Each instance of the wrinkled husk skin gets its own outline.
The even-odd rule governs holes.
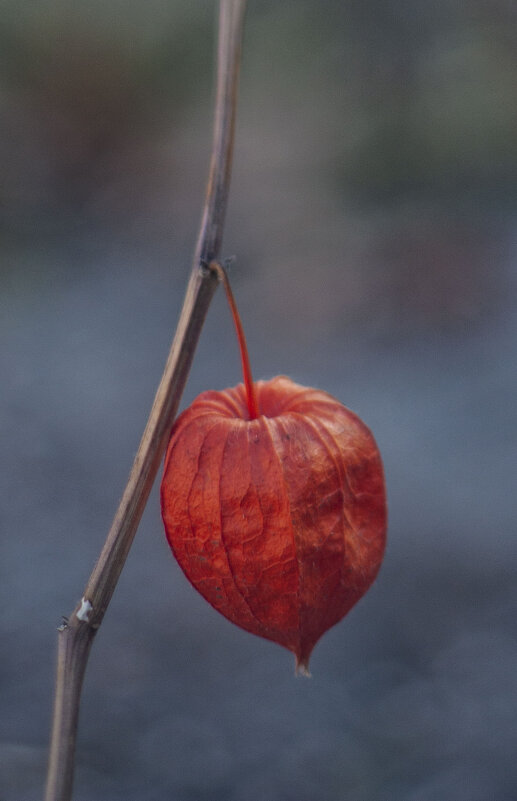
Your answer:
[[[381,458],[372,434],[357,416],[325,392],[300,386],[283,376],[255,384],[261,417],[249,421],[244,386],[202,393],[176,420],[167,451],[161,489],[162,511],[167,537],[176,558],[190,582],[213,607],[241,628],[283,645],[295,654],[298,668],[307,672],[310,653],[320,636],[344,616],[375,580],[384,554],[386,531],[386,496]]]

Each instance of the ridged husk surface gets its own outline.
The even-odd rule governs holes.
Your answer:
[[[176,420],[169,443],[161,489],[162,511],[167,537],[176,558],[190,582],[213,607],[243,629],[274,641],[293,651],[299,668],[307,671],[310,652],[323,633],[339,621],[369,588],[379,570],[385,546],[386,508],[382,461],[371,432],[358,417],[326,392],[300,386],[283,376],[255,384],[260,416],[249,421],[244,385],[222,391],[203,392]]]

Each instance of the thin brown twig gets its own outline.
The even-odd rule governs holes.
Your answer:
[[[82,683],[93,638],[102,622],[130,548],[163,456],[192,361],[203,323],[218,282],[213,272],[203,266],[218,258],[220,252],[230,179],[240,58],[245,6],[245,0],[221,0],[219,12],[217,74],[213,144],[208,183],[201,225],[193,261],[193,266],[177,328],[165,368],[129,478],[105,544],[82,597],[67,622],[59,628],[56,689],[45,801],[69,801],[72,793],[76,736]]]

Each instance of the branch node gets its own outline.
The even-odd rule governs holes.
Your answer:
[[[204,276],[210,275],[212,271],[210,267],[210,265],[205,259],[201,258],[199,261],[199,267],[202,274]]]
[[[81,607],[76,611],[76,617],[82,622],[89,623],[90,616],[93,610],[93,606],[90,601],[83,597],[81,601]]]
[[[221,264],[217,260],[213,260],[209,263],[205,265],[208,271],[216,276],[219,282],[224,283],[226,277],[225,275],[225,271]]]

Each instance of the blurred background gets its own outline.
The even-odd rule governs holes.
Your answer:
[[[223,252],[237,257],[231,273],[257,379],[281,373],[334,394],[372,427],[384,457],[390,508],[389,546],[376,585],[343,622],[326,634],[313,653],[311,680],[294,679],[291,654],[234,627],[197,596],[174,563],[163,533],[156,488],[92,653],[84,693],[77,756],[76,801],[445,801],[514,801],[517,796],[517,578],[516,503],[517,10],[508,0],[345,0],[250,0],[245,37],[234,173]],[[42,795],[53,690],[57,625],[78,601],[111,522],[157,387],[183,297],[201,212],[211,139],[215,3],[111,0],[0,0],[0,336],[1,340],[0,597],[0,801],[33,801]],[[228,309],[220,291],[211,308],[182,405],[205,389],[230,387],[240,381],[239,357]]]

